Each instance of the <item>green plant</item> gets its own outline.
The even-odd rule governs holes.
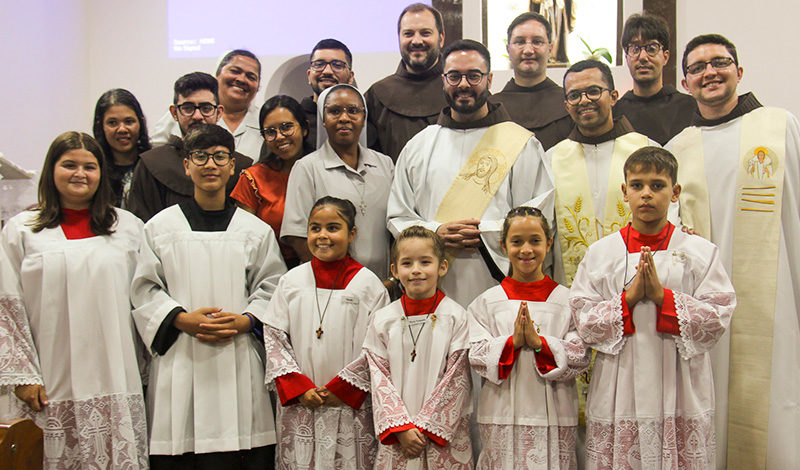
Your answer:
[[[607,48],[602,48],[592,49],[590,45],[581,37],[579,37],[582,42],[587,49],[583,52],[586,59],[590,59],[599,60],[604,59],[610,64],[612,64],[612,58],[611,54]]]

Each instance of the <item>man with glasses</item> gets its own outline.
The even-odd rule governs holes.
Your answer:
[[[444,43],[444,29],[442,16],[439,11],[427,5],[416,3],[407,7],[401,12],[398,22],[398,32],[401,61],[395,73],[373,84],[366,93],[369,120],[368,127],[368,141],[371,148],[386,154],[396,161],[402,149],[411,138],[430,124],[434,124],[441,110],[447,103],[441,87],[442,62],[441,49]]]
[[[721,35],[707,34],[693,38],[685,48],[682,64],[684,76],[682,84],[696,100],[699,112],[690,126],[666,144],[679,161],[678,181],[683,185],[680,214],[682,221],[719,246],[723,263],[732,279],[737,296],[737,307],[731,322],[730,335],[725,334],[712,353],[716,407],[715,413],[717,468],[794,468],[800,460],[800,449],[797,438],[800,434],[800,390],[797,379],[800,368],[800,326],[797,319],[800,308],[800,135],[800,125],[795,117],[783,109],[762,106],[752,93],[737,95],[737,87],[743,73],[734,44]],[[761,153],[770,160],[772,172],[752,173],[750,162]]]
[[[408,226],[421,225],[438,233],[445,242],[454,265],[442,282],[442,287],[448,295],[465,307],[478,295],[501,280],[508,271],[508,260],[501,252],[499,244],[503,219],[511,208],[522,205],[532,205],[552,214],[552,184],[542,160],[544,153],[538,140],[527,130],[512,122],[503,105],[487,102],[491,80],[489,51],[482,44],[471,40],[460,40],[446,47],[443,54],[443,84],[448,106],[441,111],[437,123],[427,127],[410,140],[398,158],[387,209],[388,227],[395,237]]]
[[[552,28],[548,20],[538,13],[532,12],[525,12],[516,17],[509,26],[507,32],[508,37],[507,50],[514,76],[499,93],[492,95],[489,101],[504,104],[513,121],[533,132],[546,150],[566,138],[574,125],[563,105],[563,89],[546,76],[548,62],[553,49],[552,38]]]
[[[181,137],[170,135],[167,143],[141,154],[132,179],[131,188],[128,197],[128,209],[145,222],[164,208],[190,199],[193,194],[192,181],[186,174],[183,164],[184,157],[182,137],[203,124],[216,124],[225,108],[218,102],[218,80],[204,72],[193,72],[180,78],[175,82],[173,103],[169,108],[170,115],[177,122]],[[235,152],[235,175],[252,165],[252,159]],[[232,178],[227,185],[226,194],[230,194],[236,184],[237,178]]]
[[[554,180],[556,197],[555,206],[558,239],[555,244],[556,261],[554,272],[556,280],[570,286],[586,250],[591,243],[624,227],[630,219],[630,210],[623,200],[621,186],[624,181],[622,167],[628,156],[641,147],[659,144],[635,132],[625,117],[613,119],[612,110],[618,96],[609,67],[603,63],[595,60],[585,60],[573,64],[564,75],[565,107],[575,125],[569,137],[548,150],[545,158],[551,169]]]
[[[234,136],[237,151],[255,160],[259,157],[264,141],[260,134],[259,109],[253,102],[260,86],[261,64],[257,57],[250,51],[239,49],[228,52],[221,60],[216,71],[216,79],[218,83],[220,106],[218,124]],[[156,124],[151,136],[151,143],[155,146],[167,143],[170,135],[182,136],[177,119],[167,112]]]
[[[310,148],[317,148],[317,101],[323,90],[340,83],[354,84],[354,73],[352,69],[352,55],[348,47],[343,43],[335,39],[328,38],[318,42],[311,51],[309,66],[307,73],[308,82],[313,92],[311,96],[303,98],[300,103],[305,112],[309,125],[309,130],[306,141]]]
[[[647,14],[634,14],[625,22],[621,42],[628,68],[633,79],[633,90],[627,92],[619,100],[614,108],[614,115],[627,117],[634,129],[663,145],[690,124],[697,107],[691,96],[679,92],[671,85],[663,85],[663,69],[670,59],[669,43],[670,37],[667,23],[659,17]]]

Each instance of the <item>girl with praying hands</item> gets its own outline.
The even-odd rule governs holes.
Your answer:
[[[47,152],[39,183],[39,204],[35,210],[24,212],[7,221],[0,240],[0,387],[12,390],[17,398],[12,404],[16,415],[31,417],[44,431],[44,467],[48,469],[88,468],[148,468],[145,410],[136,352],[139,342],[131,316],[129,290],[142,233],[143,223],[129,212],[111,207],[112,192],[109,186],[107,168],[100,145],[88,134],[68,131],[55,139]]]

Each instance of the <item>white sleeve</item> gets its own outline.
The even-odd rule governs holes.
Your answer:
[[[247,277],[249,297],[245,312],[250,313],[263,322],[265,317],[270,300],[282,275],[287,272],[275,234],[269,226],[264,226],[265,236],[261,237],[258,244],[254,247],[249,257],[249,264],[247,268]]]
[[[281,227],[280,238],[286,244],[286,238],[291,236],[303,238],[307,237],[308,217],[311,209],[317,198],[316,187],[311,169],[300,160],[291,170],[287,185],[285,205]]]
[[[433,220],[425,220],[418,212],[415,195],[415,191],[422,191],[427,189],[414,187],[418,182],[414,181],[413,169],[410,163],[416,148],[412,140],[404,147],[399,156],[396,164],[387,205],[387,227],[395,238],[406,228],[415,225],[420,225],[435,232],[441,224]]]

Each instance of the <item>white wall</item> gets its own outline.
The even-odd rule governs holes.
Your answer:
[[[72,129],[90,132],[94,104],[101,93],[110,88],[121,87],[131,90],[141,102],[148,120],[152,124],[165,112],[172,99],[172,86],[176,77],[195,70],[214,71],[218,59],[167,59],[166,0],[145,0],[134,2],[115,0],[64,0],[57,2],[0,0],[0,26],[4,39],[0,54],[3,72],[0,76],[0,99],[6,112],[0,115],[0,152],[26,168],[38,169],[49,144],[58,133]],[[794,20],[800,12],[800,6],[788,0],[766,0],[756,6],[749,0],[707,1],[677,0],[677,60],[682,55],[684,45],[692,36],[707,32],[721,32],[737,44],[745,72],[740,91],[754,90],[764,104],[785,107],[800,116],[800,93],[794,92],[795,78],[800,67],[793,50],[797,35]],[[303,72],[305,58],[288,56],[263,58],[263,79],[258,103],[280,90],[296,96],[309,93]],[[372,54],[355,54],[354,65],[357,82],[362,89],[394,71],[399,60],[398,52]],[[464,0],[464,37],[481,38],[481,0]],[[621,94],[632,86],[626,68],[616,67],[614,73]],[[492,89],[498,91],[512,75],[509,71],[495,73]],[[624,0],[625,17],[641,9],[641,0]],[[280,89],[279,84],[288,76],[299,76],[293,87]],[[548,75],[559,83],[565,69],[552,69]],[[232,28],[236,25],[219,25],[223,28]],[[271,19],[265,17],[265,28]]]

